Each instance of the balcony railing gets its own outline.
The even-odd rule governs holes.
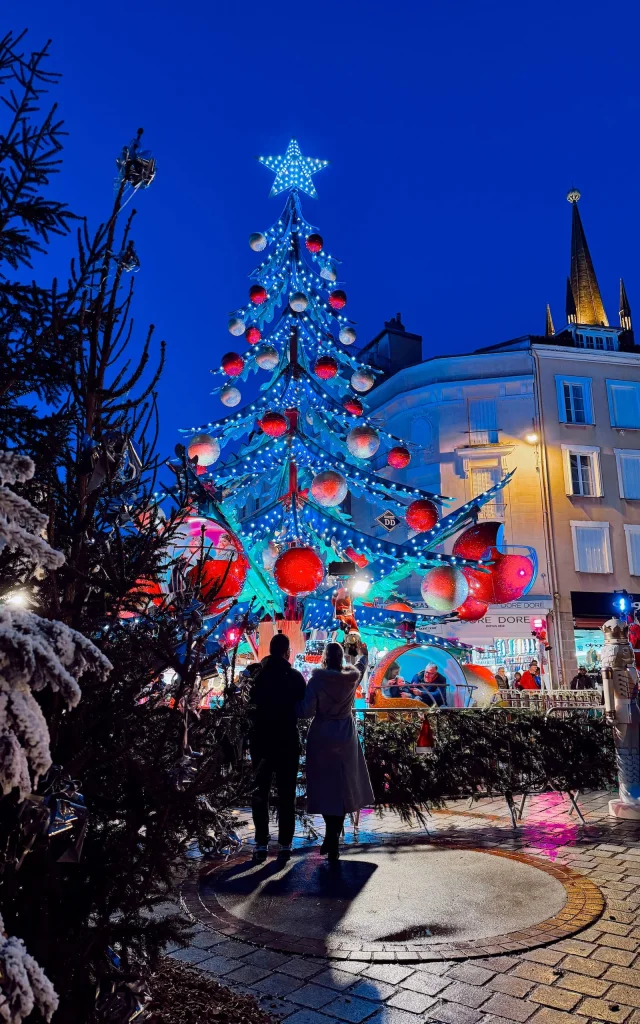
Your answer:
[[[500,428],[492,428],[472,429],[468,430],[468,446],[471,447],[477,446],[496,445],[500,444]]]

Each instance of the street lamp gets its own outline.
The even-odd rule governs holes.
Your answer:
[[[538,442],[539,438],[538,434],[534,432],[531,432],[525,435],[525,440],[530,444],[535,444]]]

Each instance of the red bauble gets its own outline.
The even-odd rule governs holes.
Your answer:
[[[387,461],[388,465],[394,468],[401,469],[406,467],[410,463],[411,457],[409,450],[403,446],[395,446],[387,453]]]
[[[488,604],[481,601],[470,595],[466,599],[463,603],[457,610],[458,618],[462,621],[474,622],[480,620],[486,615],[488,608]]]
[[[119,610],[118,617],[122,619],[129,619],[145,613],[152,604],[158,606],[162,604],[164,597],[160,584],[155,580],[139,579],[127,594],[128,608]]]
[[[212,614],[221,609],[225,603],[239,596],[244,584],[248,569],[248,562],[246,556],[240,551],[230,551],[231,558],[223,558],[217,559],[207,558],[202,565],[198,564],[191,568],[187,573],[187,580],[196,590],[200,600],[204,603],[206,612]]]
[[[275,412],[267,412],[258,422],[264,433],[272,437],[279,437],[287,432],[289,425],[286,417],[279,413]]]
[[[503,604],[519,599],[531,583],[534,577],[535,569],[533,561],[528,556],[513,554],[504,554],[494,551],[493,556],[495,560],[492,571],[493,585],[493,602],[499,604]]]
[[[498,546],[503,525],[500,521],[487,521],[478,523],[464,531],[455,541],[452,551],[454,556],[469,559],[478,560],[488,557],[489,550]]]
[[[244,360],[242,356],[234,352],[230,352],[223,355],[221,362],[222,369],[228,376],[235,377],[241,375],[244,368]]]
[[[266,289],[260,285],[252,285],[249,290],[249,297],[252,302],[257,305],[263,304],[266,300],[268,296]]]
[[[330,293],[328,297],[329,305],[335,310],[341,309],[346,305],[347,299],[346,293],[342,289],[337,289]]]
[[[359,417],[363,415],[364,409],[362,403],[356,398],[348,398],[344,400],[343,405],[344,409],[351,414]]]
[[[247,340],[249,344],[253,345],[260,341],[262,336],[260,330],[255,326],[250,326],[246,331],[245,335]]]
[[[314,369],[314,373],[320,378],[324,380],[334,378],[338,371],[338,364],[336,359],[330,356],[322,356],[315,361]]]
[[[315,551],[309,547],[298,547],[289,549],[277,557],[274,567],[274,578],[279,588],[285,593],[291,596],[301,597],[312,593],[322,583],[325,574],[323,563]]]
[[[407,526],[411,529],[418,532],[425,532],[430,530],[437,524],[439,517],[439,509],[435,503],[426,499],[420,499],[413,502],[407,507],[405,515]]]
[[[350,546],[345,549],[345,555],[360,568],[364,568],[368,564],[368,560],[365,555],[358,553]]]
[[[479,602],[488,604],[494,601],[493,590],[493,574],[491,571],[487,572],[481,572],[465,566],[463,566],[461,571],[467,580],[469,587],[469,597],[474,599]]]
[[[323,247],[323,239],[321,235],[317,233],[311,233],[306,239],[305,243],[307,250],[313,253],[317,253],[321,251]]]

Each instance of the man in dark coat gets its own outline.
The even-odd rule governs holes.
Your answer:
[[[570,683],[570,689],[575,690],[584,690],[593,688],[593,683],[584,666],[580,666],[577,675],[573,677]]]
[[[280,854],[285,857],[290,854],[295,825],[295,800],[300,751],[297,725],[296,704],[304,698],[306,686],[303,676],[289,665],[290,647],[288,636],[278,633],[271,639],[269,656],[265,658],[252,686],[251,703],[253,707],[250,737],[250,752],[255,774],[252,813],[255,830],[256,858],[262,860],[266,859],[269,839],[269,795],[274,774],[278,793]]]

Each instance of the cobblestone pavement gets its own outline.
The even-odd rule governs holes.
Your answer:
[[[607,818],[608,794],[588,794],[579,800],[587,824],[579,823],[562,794],[550,794],[529,799],[520,828],[514,831],[506,808],[500,800],[484,800],[470,808],[467,803],[456,803],[428,818],[428,833],[441,842],[459,842],[542,857],[557,865],[566,865],[592,879],[607,901],[603,915],[592,925],[575,936],[528,951],[455,962],[387,963],[349,958],[341,961],[292,955],[258,947],[207,928],[202,913],[189,947],[169,950],[169,955],[209,973],[223,984],[254,995],[265,1009],[290,1024],[326,1024],[338,1021],[372,1024],[420,1024],[431,1021],[447,1024],[586,1024],[600,1022],[640,1024],[640,824]],[[421,827],[402,824],[395,814],[363,815],[357,837],[349,827],[345,841],[406,843],[426,833]],[[304,847],[309,841],[298,835],[295,845]]]

